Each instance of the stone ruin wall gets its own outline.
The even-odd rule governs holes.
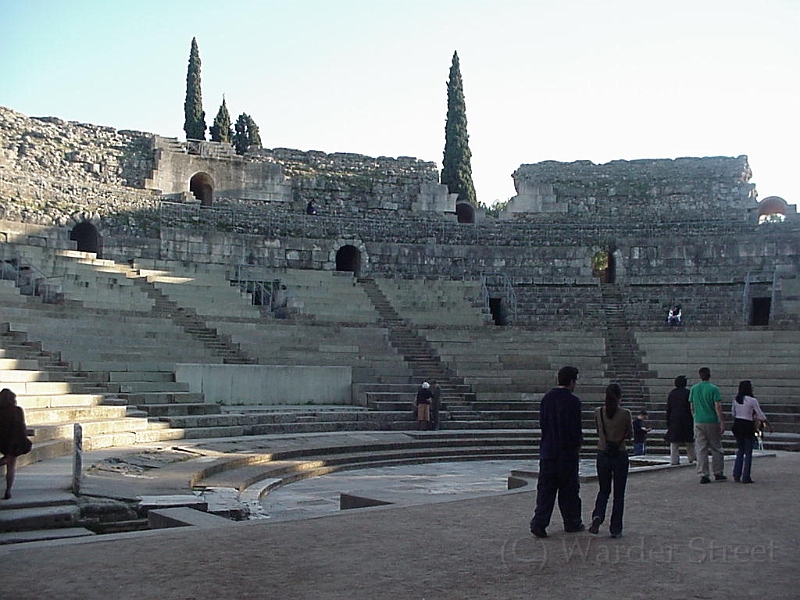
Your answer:
[[[663,223],[697,220],[755,220],[754,214],[757,209],[757,197],[754,185],[749,183],[752,175],[746,155],[733,158],[723,157],[620,161],[599,165],[586,161],[563,163],[552,161],[520,166],[513,175],[517,195],[511,199],[504,217],[567,222],[602,220],[607,222],[644,223],[655,221]]]
[[[151,135],[141,132],[116,130],[108,127],[63,121],[56,118],[31,118],[0,106],[0,218],[50,226],[69,227],[86,220],[103,223],[104,227],[118,232],[139,234],[156,231],[159,200],[156,193],[144,189],[144,183],[154,167]]]
[[[514,174],[519,192],[504,220],[486,219],[476,224],[458,224],[453,215],[420,211],[418,190],[440,188],[435,165],[412,159],[377,159],[349,154],[305,153],[287,149],[261,150],[250,160],[196,156],[171,148],[188,164],[201,158],[205,168],[238,172],[233,163],[247,163],[257,173],[279,173],[286,200],[223,198],[210,210],[201,210],[196,201],[178,206],[176,213],[162,208],[158,192],[144,188],[159,170],[156,136],[46,118],[36,120],[0,107],[0,219],[67,229],[86,219],[96,224],[103,238],[104,256],[124,260],[137,256],[235,264],[248,260],[274,268],[335,269],[336,250],[351,243],[362,253],[364,274],[416,277],[475,278],[483,272],[504,272],[524,294],[535,296],[550,288],[548,308],[530,308],[532,325],[570,312],[579,327],[581,319],[577,298],[588,298],[597,284],[590,265],[593,254],[604,249],[614,254],[618,283],[632,286],[630,312],[646,320],[653,311],[652,302],[668,305],[673,287],[698,304],[713,288],[741,318],[743,282],[748,272],[768,280],[776,268],[800,273],[800,222],[793,216],[783,224],[754,225],[755,198],[745,157],[662,161],[621,161],[599,166],[586,163],[524,165]],[[520,212],[526,189],[550,180],[555,198],[567,212]],[[316,218],[301,214],[307,200],[314,197],[324,210]],[[568,310],[558,298],[558,293],[577,299]],[[174,178],[188,187],[187,170]],[[797,294],[789,294],[787,306],[794,306]],[[675,208],[686,220],[674,220]]]
[[[371,157],[350,153],[306,152],[283,148],[270,149],[258,148],[249,150],[243,158],[232,153],[230,146],[212,142],[185,144],[173,139],[155,136],[154,143],[156,162],[153,175],[145,184],[183,202],[193,200],[188,191],[190,178],[198,172],[209,174],[214,184],[214,203],[218,205],[250,203],[260,205],[265,203],[283,205],[286,210],[302,213],[309,201],[314,200],[319,211],[328,215],[361,216],[375,211],[412,212],[455,212],[455,198],[440,181],[436,164],[409,157]]]

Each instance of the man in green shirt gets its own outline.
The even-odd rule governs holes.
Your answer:
[[[722,435],[724,431],[724,421],[721,404],[721,396],[718,387],[710,382],[711,371],[707,366],[699,369],[700,382],[691,387],[689,399],[694,420],[695,442],[698,464],[698,471],[701,475],[700,483],[705,484],[710,483],[708,456],[710,450],[712,457],[712,469],[715,481],[723,481],[727,479],[723,473],[724,463],[724,456],[721,443]]]

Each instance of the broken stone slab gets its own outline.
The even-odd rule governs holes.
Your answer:
[[[151,529],[169,528],[176,527],[192,526],[204,528],[213,528],[231,525],[232,521],[219,516],[186,507],[173,507],[175,508],[154,509],[148,512],[148,522]]]
[[[199,511],[207,512],[208,508],[208,502],[194,495],[184,494],[186,495],[142,496],[139,503],[138,507],[140,515],[148,515],[151,510],[174,508],[190,508]]]

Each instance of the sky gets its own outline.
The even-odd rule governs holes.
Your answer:
[[[447,83],[453,52],[458,51],[465,95],[474,183],[479,201],[489,205],[515,195],[511,174],[521,165],[548,160],[589,160],[599,164],[613,160],[748,155],[760,199],[777,194],[793,205],[800,202],[800,0],[325,0],[0,0],[0,104],[29,116],[54,116],[67,120],[149,132],[183,139],[184,104],[190,41],[196,36],[202,63],[202,96],[207,125],[211,125],[224,96],[233,120],[244,111],[256,120],[264,146],[394,157],[411,156],[442,165]]]

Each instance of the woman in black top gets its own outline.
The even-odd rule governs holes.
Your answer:
[[[27,437],[27,431],[23,409],[16,405],[16,395],[10,389],[6,388],[0,391],[0,451],[3,455],[0,465],[6,465],[6,487],[4,499],[10,499],[15,476],[17,457],[30,451],[31,444]]]
[[[682,375],[675,378],[674,382],[675,388],[669,393],[666,406],[667,432],[664,440],[670,444],[670,464],[678,466],[680,459],[680,446],[685,444],[688,463],[694,463],[696,459],[694,444],[694,424],[689,401],[689,391],[687,387],[687,378]]]

